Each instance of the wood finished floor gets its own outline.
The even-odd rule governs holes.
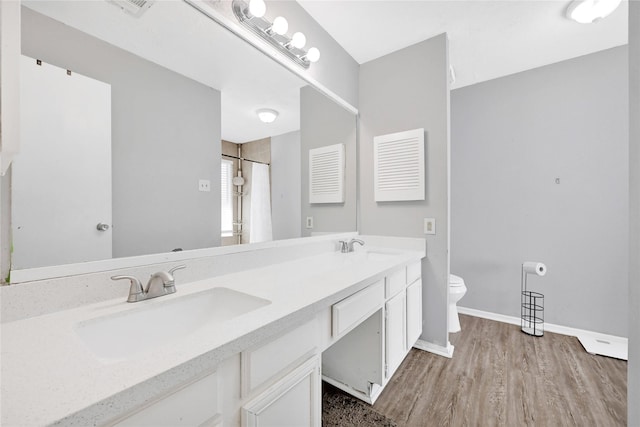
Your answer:
[[[460,315],[462,331],[449,337],[455,348],[453,360],[426,352],[413,349],[374,405],[374,409],[402,426],[625,426],[627,410],[627,362],[586,353],[576,338],[545,332],[544,337],[532,337],[521,332],[518,326],[468,316]]]

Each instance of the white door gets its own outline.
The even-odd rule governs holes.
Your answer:
[[[20,121],[21,142],[20,151],[12,166],[12,187],[13,269],[19,269],[106,259],[112,257],[111,208],[111,88],[108,84],[56,67],[45,63],[37,64],[35,59],[23,56],[21,64]],[[98,224],[106,224],[110,228],[103,231],[98,230]]]
[[[385,353],[386,359],[385,361],[386,369],[385,375],[388,380],[400,365],[406,354],[406,342],[405,323],[406,319],[405,310],[405,290],[388,300],[385,306],[385,345],[386,349]]]

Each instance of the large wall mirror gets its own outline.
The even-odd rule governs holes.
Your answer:
[[[284,67],[184,2],[157,2],[140,17],[132,17],[108,1],[22,1],[22,33],[21,150],[12,167],[12,271],[108,259],[308,236],[314,233],[356,231],[356,116],[326,97]],[[345,202],[322,205],[308,203],[308,150],[335,144],[345,144]],[[273,123],[261,123],[256,112],[265,108],[279,112]],[[307,218],[312,218],[313,228],[309,228]]]

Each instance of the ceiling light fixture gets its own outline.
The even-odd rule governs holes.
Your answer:
[[[567,17],[579,23],[592,23],[609,15],[620,5],[621,0],[574,0],[569,6],[567,10]]]
[[[320,57],[320,51],[314,47],[309,48],[307,51],[303,49],[306,44],[306,37],[303,33],[299,32],[294,33],[290,38],[287,34],[288,28],[288,22],[283,16],[277,16],[272,23],[264,17],[266,10],[266,5],[263,0],[249,0],[249,2],[242,0],[233,0],[232,5],[233,12],[240,23],[277,49],[287,57],[304,68],[308,68],[312,62],[317,62]]]
[[[265,123],[271,123],[275,121],[279,114],[278,111],[272,109],[268,109],[264,108],[265,109],[261,109],[257,110],[257,114],[260,120]]]

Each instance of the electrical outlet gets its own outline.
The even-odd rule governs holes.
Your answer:
[[[309,229],[313,229],[314,226],[313,221],[313,217],[306,217],[306,228]]]
[[[435,218],[424,218],[424,234],[436,235],[435,222]]]
[[[199,181],[199,188],[198,186],[199,191],[204,192],[210,192],[211,188],[210,181],[211,180],[201,179]]]

